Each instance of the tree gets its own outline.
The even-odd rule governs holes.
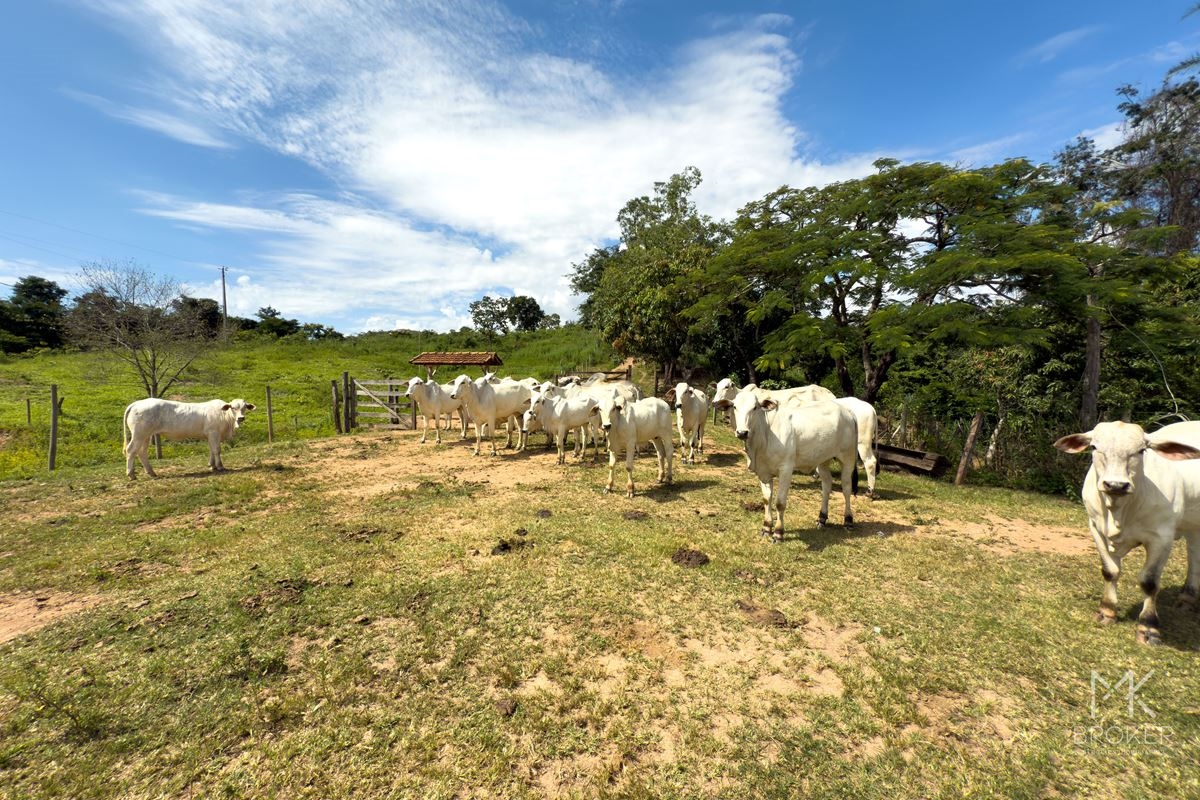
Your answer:
[[[156,275],[132,261],[118,262],[96,262],[82,266],[78,279],[84,289],[69,313],[69,326],[73,340],[81,347],[110,351],[134,370],[149,397],[162,397],[211,341],[211,332],[182,299],[183,295],[177,282],[170,278]]]
[[[515,330],[528,331],[536,330],[546,315],[533,297],[521,295],[506,299],[506,319],[513,326]]]
[[[727,236],[724,226],[699,213],[690,196],[701,181],[700,171],[690,166],[682,172],[654,185],[654,195],[631,199],[617,215],[622,237],[618,247],[594,252],[583,265],[577,265],[572,284],[576,290],[594,285],[587,312],[590,322],[619,353],[652,360],[663,366],[669,382],[681,361],[696,361],[693,322],[682,314],[698,300],[700,288],[696,281]]]
[[[504,298],[485,296],[471,303],[469,307],[475,329],[489,337],[493,337],[506,333],[509,315],[507,302]]]
[[[21,352],[38,347],[61,348],[65,342],[63,299],[68,293],[53,281],[35,276],[27,276],[19,279],[14,286],[9,300],[0,302],[0,348],[5,352]]]
[[[1163,230],[1160,253],[1169,254],[1193,251],[1200,240],[1200,81],[1190,79],[1178,84],[1164,83],[1153,95],[1143,98],[1134,87],[1123,86],[1118,93],[1126,99],[1118,107],[1126,116],[1126,137],[1122,143],[1105,153],[1109,177],[1115,181],[1118,196],[1147,212],[1150,224]]]
[[[257,333],[278,338],[292,335],[301,331],[301,326],[297,319],[286,319],[273,307],[268,306],[259,309],[256,315],[259,320],[254,329]]]

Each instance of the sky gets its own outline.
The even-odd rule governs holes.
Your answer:
[[[399,329],[447,331],[471,325],[469,303],[484,296],[532,295],[545,311],[571,321],[581,299],[570,292],[571,267],[616,239],[621,206],[691,165],[704,180],[693,196],[700,211],[722,220],[782,185],[800,187],[865,176],[879,157],[983,167],[1017,156],[1044,163],[1081,135],[1109,145],[1120,137],[1119,86],[1154,92],[1171,66],[1200,50],[1200,14],[1184,16],[1194,0],[1012,0],[1003,4],[934,0],[899,2],[836,0],[230,0],[39,0],[4,3],[0,21],[0,297],[22,276],[37,275],[77,292],[82,264],[132,264],[178,281],[191,296],[221,299],[223,267],[229,314],[249,318],[268,305],[289,318],[332,326],[343,333]]]

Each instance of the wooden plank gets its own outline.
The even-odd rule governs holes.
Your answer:
[[[875,448],[877,458],[881,464],[896,466],[918,474],[925,474],[937,478],[949,468],[951,462],[945,456],[937,453],[902,448],[879,444]]]

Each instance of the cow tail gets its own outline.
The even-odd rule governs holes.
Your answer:
[[[122,452],[126,454],[128,445],[128,416],[133,403],[126,406],[123,416],[122,433]]]

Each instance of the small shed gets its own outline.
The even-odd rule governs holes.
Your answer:
[[[503,362],[496,352],[467,352],[424,352],[411,359],[409,363],[426,368],[428,377],[432,378],[435,368],[442,366],[476,366],[481,368],[502,366]]]

